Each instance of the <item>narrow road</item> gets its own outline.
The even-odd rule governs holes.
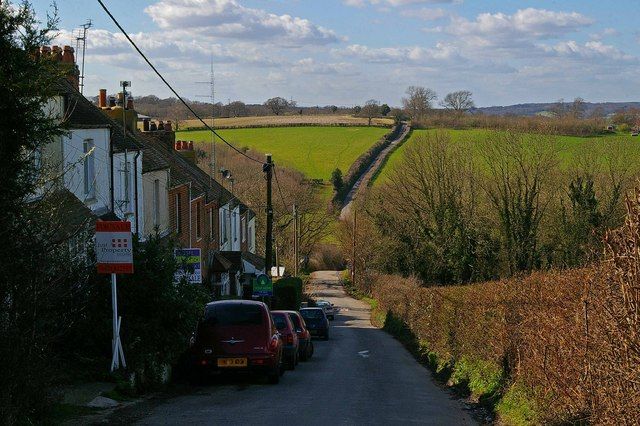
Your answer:
[[[390,143],[385,149],[381,151],[372,163],[358,179],[353,186],[345,198],[344,206],[342,210],[341,209],[340,219],[343,220],[349,216],[352,203],[357,196],[368,187],[371,180],[395,146],[402,142],[410,130],[408,125],[403,123],[399,136]]]
[[[287,424],[312,425],[393,425],[416,424],[445,425],[471,425],[476,423],[462,407],[462,403],[434,384],[428,371],[416,362],[400,343],[384,332],[371,326],[369,306],[364,303],[346,296],[338,280],[338,272],[326,271],[313,274],[315,296],[331,301],[340,309],[332,326],[330,341],[314,341],[316,351],[310,362],[300,363],[295,371],[287,371],[278,385],[268,385],[256,379],[233,378],[190,389],[183,395],[151,403],[126,416],[110,419],[119,422],[137,421],[143,425],[188,424],[280,425]]]

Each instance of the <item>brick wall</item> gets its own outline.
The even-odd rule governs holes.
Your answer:
[[[180,185],[169,190],[169,212],[170,228],[180,244],[185,247],[189,247],[189,189],[188,185]],[[180,211],[178,215],[177,208],[177,202],[179,196]]]

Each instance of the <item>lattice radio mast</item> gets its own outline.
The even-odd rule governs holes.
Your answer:
[[[215,81],[213,61],[213,57],[212,56],[210,67],[210,78],[208,82],[197,82],[203,84],[209,84],[210,88],[210,92],[208,96],[206,96],[210,99],[211,107],[211,128],[214,129],[215,118]],[[210,163],[209,164],[209,174],[212,179],[215,177],[216,169],[216,159],[215,136],[213,132],[211,132],[211,140],[209,152]],[[204,95],[199,97],[205,97]]]

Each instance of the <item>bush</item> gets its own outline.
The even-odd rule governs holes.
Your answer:
[[[302,299],[302,279],[295,277],[289,277],[278,280],[274,284],[274,293],[275,301],[274,305],[275,309],[286,310],[299,310]]]

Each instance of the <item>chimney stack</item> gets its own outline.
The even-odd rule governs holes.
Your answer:
[[[99,89],[99,102],[98,106],[101,108],[106,108],[107,106],[107,93],[106,89]]]
[[[176,141],[174,146],[176,151],[186,159],[190,162],[194,164],[196,163],[196,154],[194,149],[194,145],[193,141]]]
[[[51,47],[51,54],[55,61],[60,61],[62,60],[62,50],[59,46],[55,45]]]
[[[71,64],[75,64],[74,50],[72,46],[65,45],[63,49],[62,58],[62,62]]]

